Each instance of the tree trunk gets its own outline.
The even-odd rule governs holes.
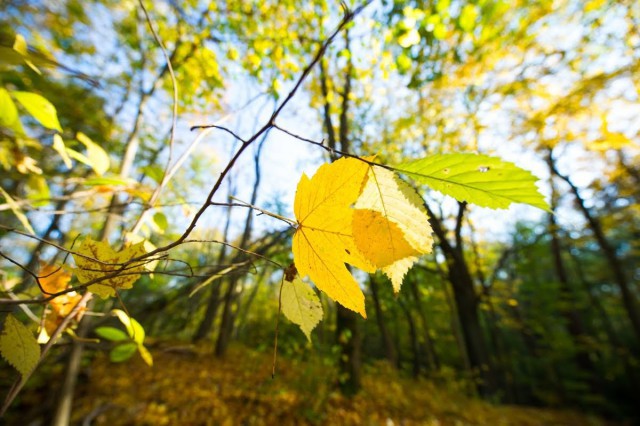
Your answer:
[[[372,276],[369,281],[372,296],[376,313],[376,321],[382,338],[386,357],[389,362],[394,368],[398,368],[398,357],[395,346],[388,329],[383,314],[379,297],[378,288],[378,283],[374,277]]]
[[[362,338],[359,323],[358,314],[336,303],[337,318],[336,327],[336,336],[337,342],[340,347],[339,370],[338,386],[340,390],[344,395],[351,396],[355,395],[359,390],[361,386],[361,354]]]
[[[576,200],[578,206],[594,235],[598,244],[604,255],[614,276],[615,281],[620,289],[623,303],[634,331],[637,342],[640,344],[640,309],[637,301],[626,274],[615,249],[606,237],[602,226],[597,217],[592,214],[586,206],[584,201],[580,194],[578,189],[568,177],[561,174],[557,170],[550,150],[548,153],[547,159],[551,172],[566,182],[569,186]]]
[[[480,322],[478,307],[478,297],[475,292],[473,280],[464,256],[461,234],[461,228],[466,204],[460,202],[455,231],[455,245],[451,244],[447,239],[441,222],[430,208],[426,206],[430,217],[429,221],[439,240],[439,244],[446,259],[448,267],[448,278],[452,285],[458,314],[470,367],[480,380],[477,387],[479,393],[483,396],[490,396],[498,390],[494,372]]]
[[[412,374],[415,379],[420,375],[420,358],[421,360],[420,348],[415,322],[411,311],[402,300],[399,299],[398,302],[406,317],[409,327],[409,335],[411,344],[412,354]]]
[[[430,370],[440,371],[440,364],[439,359],[435,350],[435,345],[431,337],[429,324],[419,294],[417,283],[414,279],[408,279],[408,283],[413,296],[421,323],[424,335],[424,339],[427,358],[427,364]]]

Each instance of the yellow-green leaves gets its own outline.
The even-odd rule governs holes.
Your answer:
[[[442,154],[404,163],[394,168],[398,172],[405,174],[411,178],[459,201],[466,201],[483,207],[496,208],[507,208],[514,202],[528,204],[547,211],[549,207],[535,185],[538,179],[531,173],[499,158],[469,153],[459,154]]]
[[[8,314],[5,320],[2,332],[0,336],[0,353],[5,360],[19,371],[23,377],[27,377],[38,364],[40,356],[40,348],[35,337],[31,331],[11,314]]]
[[[283,280],[281,295],[282,312],[290,321],[299,326],[310,342],[311,339],[311,332],[315,327],[323,318],[323,312],[321,303],[315,292],[296,275],[292,278],[286,274]]]
[[[358,284],[344,264],[349,264],[368,272],[381,269],[391,278],[396,292],[400,287],[403,276],[420,254],[430,252],[432,243],[427,217],[417,194],[390,171],[357,159],[343,158],[333,163],[322,165],[311,179],[303,175],[298,186],[294,206],[298,227],[293,242],[293,249],[295,264],[302,277],[308,276],[318,288],[342,305],[365,316],[364,296]]]
[[[151,354],[144,345],[145,332],[142,326],[133,318],[123,311],[115,308],[112,312],[120,321],[125,326],[127,333],[117,328],[111,327],[99,327],[94,330],[97,335],[102,338],[117,343],[110,352],[110,358],[112,362],[123,362],[130,358],[135,352],[139,352],[144,362],[151,366],[153,365],[153,360]]]
[[[16,91],[12,93],[13,97],[44,127],[62,132],[55,108],[47,99],[35,93]]]
[[[144,242],[132,245],[118,252],[112,249],[107,242],[94,241],[88,236],[73,256],[77,267],[74,271],[81,282],[86,283],[110,275],[114,276],[89,286],[88,289],[104,299],[115,295],[116,290],[131,288],[134,282],[140,277],[140,273],[145,270],[145,262],[139,262],[127,263],[132,259],[145,254]]]
[[[343,158],[335,162],[321,166],[311,180],[304,174],[299,182],[294,203],[294,210],[298,225],[293,240],[294,261],[301,277],[308,276],[318,288],[340,304],[365,316],[364,297],[359,285],[347,268],[347,263],[369,273],[380,269],[389,277],[396,293],[400,289],[404,276],[421,255],[431,252],[433,242],[432,231],[423,201],[417,193],[392,170],[368,163],[369,159]],[[403,164],[393,169],[458,200],[493,208],[505,208],[514,202],[525,203],[547,210],[547,205],[534,183],[538,180],[531,173],[494,157],[472,154],[437,155]],[[304,314],[298,303],[299,317],[310,314],[308,310]],[[295,288],[291,277],[287,292]]]

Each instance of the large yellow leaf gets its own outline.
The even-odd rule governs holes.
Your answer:
[[[118,252],[112,249],[108,242],[94,241],[88,236],[77,250],[78,255],[73,256],[77,267],[74,271],[81,282],[85,283],[121,270],[126,262],[145,253],[144,242],[132,245]],[[145,262],[137,262],[128,265],[116,276],[89,286],[88,290],[105,299],[115,295],[115,289],[129,289],[145,269]]]
[[[298,185],[294,203],[294,211],[298,224],[298,228],[293,238],[293,250],[296,267],[302,277],[308,276],[320,290],[345,307],[355,311],[366,317],[363,294],[357,282],[346,267],[345,262],[372,273],[376,268],[359,253],[353,237],[352,227],[354,211],[352,207],[360,195],[361,186],[369,166],[360,160],[344,158],[332,163],[322,165],[311,179],[303,175]]]
[[[433,241],[431,228],[428,221],[428,215],[423,205],[423,201],[413,189],[390,170],[376,166],[369,166],[366,181],[361,194],[354,206],[356,210],[353,217],[353,232],[356,245],[363,255],[376,267],[381,269],[391,279],[395,293],[399,291],[404,276],[416,260],[419,255],[431,252]]]

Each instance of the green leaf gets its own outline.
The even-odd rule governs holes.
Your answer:
[[[497,209],[506,208],[513,203],[525,203],[549,212],[549,207],[535,184],[538,180],[533,174],[499,158],[469,153],[459,154],[440,154],[404,163],[393,169],[405,174],[411,178],[459,201],[466,201],[482,207],[487,207]]]
[[[137,352],[138,348],[138,344],[131,342],[127,343],[121,344],[113,348],[110,352],[110,360],[113,362],[122,362],[127,360],[133,356]]]
[[[47,99],[35,93],[17,91],[12,93],[13,97],[39,122],[44,126],[44,127],[62,132],[55,108]]]
[[[126,328],[129,335],[135,342],[139,344],[143,344],[145,337],[145,332],[142,326],[134,319],[128,316],[124,311],[117,309],[113,309],[112,313],[116,315]]]
[[[13,130],[17,134],[24,135],[24,131],[20,122],[17,108],[9,94],[4,88],[0,88],[0,126],[2,126]]]
[[[52,147],[62,158],[67,169],[72,169],[72,163],[62,138],[58,133],[53,136],[53,143]]]
[[[104,149],[94,142],[87,136],[79,131],[76,136],[77,140],[83,144],[84,144],[87,150],[86,157],[89,161],[88,165],[100,176],[104,174],[110,168],[110,160],[108,154],[104,150]]]
[[[0,193],[5,199],[10,208],[24,227],[33,235],[35,236],[36,234],[27,217],[23,212],[19,205],[15,202],[11,196],[0,186]]]
[[[156,212],[153,217],[153,220],[160,230],[164,232],[167,229],[168,225],[168,220],[165,214],[161,212]]]
[[[112,327],[97,327],[94,331],[98,336],[104,339],[112,341],[118,341],[129,340],[129,336],[123,331],[119,329]]]
[[[6,317],[0,340],[0,353],[5,360],[19,371],[23,378],[29,375],[38,364],[40,356],[40,348],[34,335],[29,329],[12,315],[10,314]]]
[[[310,342],[311,340],[311,332],[322,319],[323,315],[322,306],[318,297],[311,287],[303,282],[297,274],[292,281],[284,280],[281,294],[282,312],[290,321],[299,326]]]

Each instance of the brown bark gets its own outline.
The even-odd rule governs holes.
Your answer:
[[[492,365],[480,322],[478,304],[478,297],[475,292],[473,280],[463,253],[463,244],[461,234],[461,230],[466,204],[460,202],[454,235],[455,241],[454,245],[448,240],[441,222],[430,208],[426,205],[430,218],[430,223],[434,232],[438,236],[439,245],[446,259],[448,268],[447,275],[452,286],[468,359],[473,372],[479,376],[478,391],[482,396],[489,396],[497,392],[497,387],[494,369]]]

